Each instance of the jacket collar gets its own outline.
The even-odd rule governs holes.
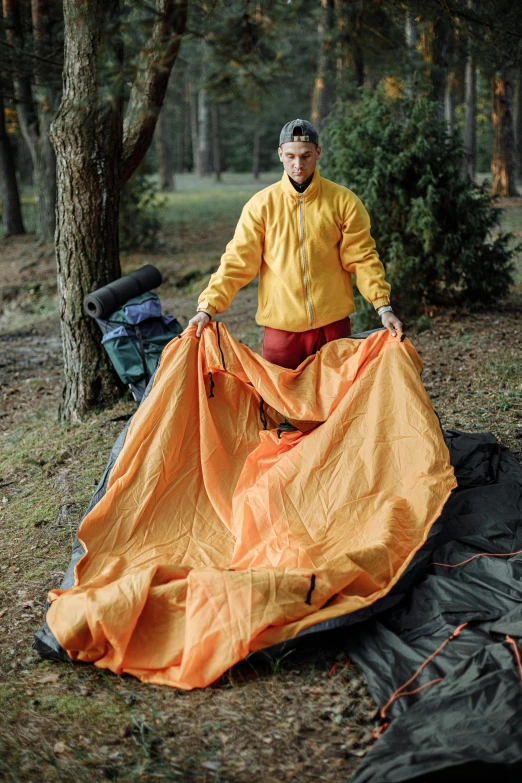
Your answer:
[[[311,202],[318,196],[321,185],[321,177],[317,166],[316,166],[312,180],[306,190],[301,194],[296,191],[291,182],[286,172],[284,170],[281,182],[284,193],[295,202],[299,202],[301,196],[307,202]]]

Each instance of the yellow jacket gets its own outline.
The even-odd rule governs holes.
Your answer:
[[[238,291],[259,273],[257,323],[286,331],[301,332],[337,321],[354,312],[351,273],[355,274],[359,291],[376,308],[389,303],[390,285],[384,280],[384,270],[370,233],[370,222],[368,214],[359,198],[348,189],[322,177],[316,169],[311,183],[303,194],[296,192],[285,171],[282,180],[255,194],[244,207],[234,235],[221,259],[221,264],[198,299],[198,310],[204,310],[212,316],[227,309]]]

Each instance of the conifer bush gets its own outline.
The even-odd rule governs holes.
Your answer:
[[[338,104],[329,118],[325,144],[327,156],[325,176],[347,186],[361,198],[371,217],[372,233],[392,287],[392,301],[399,316],[417,317],[431,306],[441,304],[488,305],[506,293],[512,280],[513,256],[520,248],[514,247],[513,236],[498,230],[501,214],[485,186],[479,186],[463,173],[463,149],[459,140],[448,136],[446,125],[438,118],[438,105],[422,95],[410,96],[403,93],[390,97],[384,83],[375,90],[364,92],[359,102]],[[370,326],[373,308],[357,293],[357,328]]]

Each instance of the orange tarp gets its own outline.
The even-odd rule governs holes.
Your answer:
[[[412,345],[381,330],[364,340],[342,339],[328,344],[293,371],[274,366],[230,337],[223,325],[210,324],[199,341],[192,326],[165,348],[151,391],[134,416],[103,497],[84,519],[78,534],[86,553],[76,566],[74,588],[51,591],[47,624],[69,656],[119,673],[128,672],[146,681],[189,689],[208,685],[250,652],[289,639],[314,624],[368,607],[390,591],[426,538],[456,482],[437,419],[420,379],[421,360]],[[282,414],[293,420],[322,423],[312,431],[275,435]],[[260,415],[261,397],[268,427],[265,432]]]

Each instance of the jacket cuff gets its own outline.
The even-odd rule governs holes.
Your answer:
[[[204,312],[212,318],[213,318],[218,310],[207,301],[206,300],[198,303],[197,312]]]
[[[384,296],[377,299],[373,300],[372,304],[376,311],[380,306],[385,306],[390,304],[390,299],[388,296]]]

